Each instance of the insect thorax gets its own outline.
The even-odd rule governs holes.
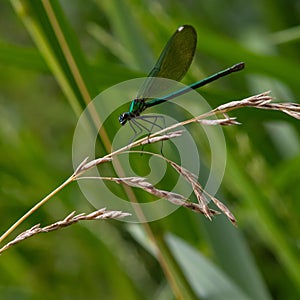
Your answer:
[[[130,114],[135,116],[139,116],[141,112],[145,110],[146,108],[145,102],[144,99],[135,99],[133,100],[132,101],[129,110]]]

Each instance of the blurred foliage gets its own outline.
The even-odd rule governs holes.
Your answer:
[[[300,91],[300,2],[295,0],[216,1],[179,1],[121,0],[103,1],[63,0],[50,2],[70,49],[70,57],[75,58],[71,65],[59,44],[55,31],[49,24],[44,1],[12,1],[0,3],[0,133],[1,227],[3,232],[41,198],[61,183],[72,171],[72,138],[78,115],[88,102],[101,91],[119,82],[147,74],[165,43],[177,27],[183,24],[192,24],[199,34],[196,58],[183,82],[190,83],[239,61],[246,61],[246,70],[202,89],[200,93],[214,105],[269,90],[278,101],[298,102]],[[98,299],[174,299],[174,295],[205,299],[296,299],[300,297],[299,238],[300,159],[299,122],[280,113],[249,109],[233,112],[243,126],[225,128],[227,159],[226,173],[218,197],[227,203],[238,219],[238,230],[222,217],[216,217],[212,222],[205,220],[203,216],[181,209],[164,219],[150,225],[161,251],[159,258],[153,250],[144,226],[113,221],[76,225],[64,230],[32,238],[7,251],[0,259],[0,293],[2,299]],[[89,212],[92,208],[75,184],[71,184],[21,226],[24,230],[37,223],[46,225],[64,217],[72,211]],[[99,149],[109,149],[106,140]],[[112,131],[106,128],[108,137]]]

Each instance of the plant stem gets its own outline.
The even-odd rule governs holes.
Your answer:
[[[41,200],[34,206],[25,214],[18,220],[7,230],[5,232],[0,238],[0,243],[11,233],[24,221],[39,208],[49,200],[56,194],[61,190],[67,185],[74,180],[74,175],[72,175],[59,186],[49,194]]]

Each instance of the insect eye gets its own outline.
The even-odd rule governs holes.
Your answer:
[[[119,117],[119,121],[122,126],[126,124],[127,120],[128,120],[129,114],[125,112],[126,113],[121,114]]]

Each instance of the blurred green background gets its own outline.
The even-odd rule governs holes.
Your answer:
[[[240,61],[247,63],[244,71],[202,89],[200,93],[214,105],[270,90],[278,102],[298,102],[300,91],[300,2],[295,0],[213,1],[157,1],[143,0],[82,1],[12,1],[0,2],[0,182],[1,233],[40,199],[51,191],[72,173],[72,137],[79,113],[89,100],[111,85],[147,74],[171,34],[182,24],[191,24],[196,28],[198,35],[197,53],[191,68],[183,82],[190,83]],[[95,221],[75,225],[63,230],[34,237],[10,249],[0,257],[0,299],[242,299],[300,299],[300,256],[299,249],[300,227],[300,156],[299,121],[278,112],[244,109],[230,114],[236,116],[243,125],[224,129],[228,154],[226,172],[218,197],[227,204],[238,220],[238,229],[234,228],[224,216],[218,216],[211,222],[196,214],[182,208],[166,218],[146,226],[128,224],[116,221]],[[75,183],[67,187],[25,222],[17,231],[24,230],[37,223],[45,225],[63,218],[72,211],[89,212],[93,209]],[[153,251],[153,242],[159,247],[159,251]],[[61,47],[61,36],[68,48]]]

